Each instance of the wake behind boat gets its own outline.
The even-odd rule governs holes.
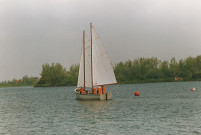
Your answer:
[[[86,39],[85,35],[85,31],[83,31],[83,44],[79,70],[78,80],[77,87],[74,91],[76,93],[77,99],[88,100],[104,100],[111,99],[112,95],[112,93],[110,92],[106,92],[106,90],[105,86],[108,85],[117,84],[116,78],[113,69],[112,64],[111,64],[107,53],[99,37],[91,23],[90,26],[90,40]]]

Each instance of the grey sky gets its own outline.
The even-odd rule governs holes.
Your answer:
[[[89,23],[92,22],[100,36],[108,52],[113,64],[130,59],[141,57],[157,57],[163,60],[169,60],[172,56],[178,59],[193,56],[201,55],[201,0],[0,0],[0,81],[5,80],[10,80],[14,78],[20,78],[25,75],[32,76],[39,76],[42,64],[47,63],[58,62],[68,69],[70,65],[79,63],[82,41],[82,30],[85,29],[89,34]]]

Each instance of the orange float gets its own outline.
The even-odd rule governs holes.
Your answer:
[[[139,91],[135,91],[134,94],[136,96],[140,96],[140,92]]]

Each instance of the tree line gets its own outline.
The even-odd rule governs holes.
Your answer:
[[[14,79],[11,81],[4,81],[0,82],[0,87],[11,87],[26,86],[31,86],[35,83],[37,82],[38,78],[39,77],[29,77],[26,75],[20,79]]]
[[[201,56],[198,56],[194,58],[193,57],[189,57],[185,59],[180,59],[178,62],[174,57],[169,61],[162,61],[157,58],[158,57],[146,58],[139,58],[132,60],[134,61],[129,60],[122,62],[117,63],[114,67],[114,70],[118,83],[122,84],[129,83],[136,83],[159,82],[163,82],[184,81],[197,80],[201,80]],[[69,86],[76,85],[77,83],[78,74],[79,70],[79,65],[73,65],[71,66],[69,71],[65,71],[67,70],[60,64],[59,63],[55,64],[51,64],[53,65],[45,64],[42,67],[41,77],[40,81],[34,86]]]
[[[180,59],[178,62],[174,57],[169,61],[162,61],[155,57],[149,58],[138,58],[133,60],[133,61],[129,60],[125,62],[119,62],[119,63],[115,65],[114,70],[117,80],[120,83],[134,83],[155,82],[167,82],[183,80],[184,81],[197,80],[201,80],[201,56],[198,56],[194,58],[193,57],[189,57],[185,59]],[[180,79],[175,79],[178,78]]]
[[[159,60],[157,57],[147,58],[138,58],[133,60],[129,60],[115,64],[114,69],[117,81],[121,84],[130,83],[138,83],[157,82],[161,82],[184,81],[188,81],[192,80],[201,81],[201,55],[196,57],[190,57],[177,61],[174,57],[169,61],[166,60],[164,61]],[[36,87],[43,87],[66,86],[75,86],[77,83],[79,68],[78,64],[70,66],[70,68],[68,72],[61,64],[57,63],[53,63],[51,64],[43,64],[42,67],[41,75],[40,79],[35,78],[26,76],[19,80],[14,79],[11,81],[0,82],[0,87],[9,86],[17,86],[21,85],[22,86],[33,85]]]

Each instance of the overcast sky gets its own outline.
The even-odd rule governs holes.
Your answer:
[[[92,22],[96,30],[99,34],[109,54],[112,63],[114,64],[120,61],[132,60],[139,57],[157,57],[162,60],[170,60],[173,56],[177,59],[185,58],[189,56],[194,56],[201,55],[201,0],[0,0],[0,81],[6,80],[10,80],[14,78],[19,79],[25,75],[32,76],[39,76],[42,68],[42,64],[47,63],[54,63],[58,62],[68,69],[73,64],[78,64],[80,57],[82,41],[82,31],[84,28],[89,35],[89,23]]]

